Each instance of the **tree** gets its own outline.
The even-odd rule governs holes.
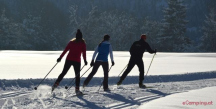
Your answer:
[[[186,6],[184,5],[182,0],[168,0],[168,7],[164,9],[164,17],[163,21],[164,21],[162,30],[162,34],[160,40],[160,49],[158,50],[165,51],[186,51],[187,47],[189,46],[190,42],[189,38],[186,36],[185,35],[186,31],[186,27],[187,21],[185,20],[186,16]]]
[[[6,50],[11,49],[21,49],[23,48],[23,44],[24,42],[22,41],[23,37],[23,32],[22,28],[23,29],[21,24],[13,22],[13,21],[8,18],[7,17],[5,14],[5,10],[6,12],[5,8],[2,12],[1,16],[0,17],[0,26],[1,24],[0,29],[0,49],[5,49],[3,50],[8,49]]]
[[[28,18],[24,18],[22,23],[23,29],[24,27],[25,39],[24,37],[23,41],[26,42],[25,47],[25,49],[30,49],[31,51],[31,49],[35,50],[39,50],[43,49],[43,46],[39,45],[41,44],[42,41],[43,43],[43,29],[40,25],[41,17],[34,17],[30,14],[26,17]]]
[[[9,25],[10,21],[6,16],[5,13],[5,8],[2,12],[1,16],[0,17],[0,46],[1,44],[0,49],[4,49],[10,44],[8,40],[7,39],[8,30],[7,29]]]
[[[205,24],[203,28],[203,33],[204,33],[202,37],[202,43],[201,48],[205,50],[204,51],[212,52],[216,52],[216,43],[215,45],[216,39],[216,13],[214,9],[211,9],[211,10],[208,16],[206,16]]]
[[[138,31],[139,31],[137,20],[130,15],[124,12],[122,12],[115,10],[101,12],[97,10],[97,7],[92,6],[92,8],[89,12],[89,13],[88,17],[82,18],[78,17],[77,13],[78,7],[76,6],[71,6],[70,11],[71,15],[70,17],[71,21],[71,25],[73,25],[73,34],[75,34],[77,28],[80,28],[82,32],[83,30],[84,37],[87,43],[89,43],[87,47],[87,49],[93,50],[99,43],[103,38],[104,34],[109,34],[111,37],[110,43],[111,41],[114,50],[129,50],[129,48],[133,41],[134,40],[136,39]]]
[[[147,18],[145,18],[142,24],[141,29],[141,34],[146,34],[147,36],[147,41],[151,46],[153,48],[157,48],[159,44],[159,39],[161,34],[161,30],[162,26],[161,22],[154,21],[150,20]]]

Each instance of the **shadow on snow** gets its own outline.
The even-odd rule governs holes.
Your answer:
[[[167,82],[171,82],[188,81],[199,80],[203,79],[207,79],[216,78],[216,72],[214,71],[210,72],[207,72],[191,73],[175,75],[152,75],[145,77],[144,83],[150,83]],[[0,82],[0,88],[4,89],[3,90],[7,87],[19,87],[32,88],[39,84],[42,79],[17,79],[11,80],[1,79]],[[128,76],[123,82],[122,84],[126,85],[129,84],[137,84],[139,79],[139,77],[137,76]],[[94,77],[90,82],[88,86],[96,86],[100,85],[103,80],[103,77]],[[119,78],[120,77],[109,77],[109,85],[114,85],[118,82]],[[72,79],[70,78],[66,78],[61,81],[60,86],[67,86],[69,82],[70,83]],[[54,85],[53,84],[56,79],[45,79],[42,84],[50,85]],[[81,84],[79,85],[83,85],[82,84],[85,79],[86,78],[81,78]]]

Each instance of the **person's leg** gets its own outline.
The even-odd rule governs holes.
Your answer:
[[[64,66],[62,73],[61,73],[56,81],[57,84],[57,82],[60,83],[63,78],[70,68],[71,66],[71,61],[67,60],[66,59]]]
[[[76,81],[75,80],[76,85],[76,89],[79,90],[80,80],[80,69],[81,63],[79,62],[75,62],[74,60],[73,65],[75,73],[75,77]]]
[[[101,63],[98,61],[96,61],[93,67],[92,71],[85,80],[83,84],[83,86],[89,85],[88,84],[89,82],[96,73]]]
[[[108,68],[109,66],[108,62],[102,62],[103,72],[104,70],[104,75],[103,86],[104,90],[108,89],[108,74],[109,70],[108,72],[109,68]]]
[[[144,65],[143,60],[139,60],[137,63],[138,68],[140,73],[139,74],[139,82],[142,82],[144,79]]]
[[[139,87],[141,88],[145,88],[147,87],[143,84],[144,76],[144,65],[143,60],[139,60],[137,63],[137,65],[139,69],[140,74],[139,75]]]
[[[121,81],[122,79],[122,82],[133,68],[135,65],[135,60],[131,58],[130,59],[130,60],[128,64],[127,68],[124,72],[120,78]]]

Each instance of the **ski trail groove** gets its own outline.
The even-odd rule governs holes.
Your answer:
[[[6,99],[6,100],[2,107],[1,108],[1,109],[5,109],[4,108],[8,102],[8,99]]]
[[[10,98],[14,98],[18,96],[26,95],[32,92],[27,92],[23,91],[25,92],[17,91],[19,92],[12,92],[4,94],[1,94],[0,99]]]

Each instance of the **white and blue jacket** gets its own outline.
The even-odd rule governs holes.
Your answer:
[[[110,52],[110,56],[112,63],[114,61],[113,58],[112,46],[111,45],[108,41],[105,41],[101,43],[101,45],[96,47],[95,50],[94,54],[93,55],[92,60],[94,60],[96,56],[97,55],[96,61],[107,62],[108,62],[108,56]],[[98,53],[98,55],[96,54]]]

